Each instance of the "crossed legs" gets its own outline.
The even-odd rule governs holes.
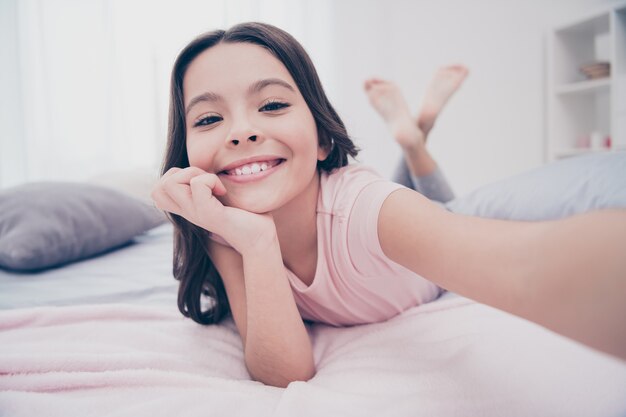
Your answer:
[[[464,66],[455,65],[440,68],[435,74],[427,90],[417,117],[413,118],[407,104],[398,87],[392,82],[375,78],[366,81],[364,87],[372,106],[383,118],[387,124],[393,137],[403,150],[403,160],[401,161],[393,180],[420,192],[430,199],[444,203],[454,198],[454,194],[434,160],[426,148],[426,142],[439,114],[467,76],[468,70]]]

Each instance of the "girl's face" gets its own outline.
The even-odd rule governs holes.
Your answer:
[[[183,82],[183,89],[186,118],[186,144],[190,165],[218,175],[227,190],[227,194],[220,198],[223,204],[258,213],[266,213],[281,207],[311,187],[315,187],[317,159],[323,160],[327,154],[319,147],[315,121],[306,103],[285,66],[267,50],[254,44],[242,43],[221,43],[203,52],[192,61],[187,70]]]

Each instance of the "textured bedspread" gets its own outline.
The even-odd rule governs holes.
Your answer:
[[[69,416],[159,417],[229,416],[484,416],[599,417],[626,416],[626,363],[596,352],[521,319],[449,293],[437,301],[411,309],[384,323],[344,328],[315,325],[309,327],[318,374],[309,382],[296,382],[282,390],[251,381],[244,364],[241,341],[231,320],[217,326],[202,326],[182,317],[176,309],[176,281],[171,277],[172,229],[166,224],[137,239],[135,244],[89,260],[36,274],[22,275],[0,271],[0,417]],[[613,152],[562,161],[480,189],[451,203],[448,208],[458,213],[523,220],[557,218],[595,208],[626,207],[626,152]]]
[[[626,363],[590,350],[525,321],[458,296],[453,296],[415,308],[384,323],[345,328],[314,325],[310,327],[318,373],[311,381],[291,383],[286,390],[251,381],[244,365],[241,342],[232,320],[218,326],[202,326],[182,317],[173,307],[108,304],[17,309],[0,312],[0,416],[8,416],[184,416],[362,416],[366,415],[421,416],[623,416],[626,412]]]

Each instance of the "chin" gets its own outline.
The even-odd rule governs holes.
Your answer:
[[[258,214],[263,214],[268,213],[280,207],[279,206],[278,202],[273,199],[262,199],[238,198],[234,198],[221,202],[227,206],[237,208],[250,212]]]

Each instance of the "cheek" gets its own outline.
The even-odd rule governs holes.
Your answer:
[[[317,154],[320,146],[319,136],[316,123],[312,115],[310,115],[307,121],[307,125],[308,139],[308,143],[310,143],[313,148],[315,153]]]
[[[190,166],[197,166],[198,160],[198,154],[195,149],[194,145],[193,145],[188,142],[187,142],[186,146],[187,154]]]
[[[278,126],[276,132],[279,137],[285,137],[290,139],[291,146],[301,151],[312,152],[316,154],[319,144],[316,125],[312,115],[299,115],[299,117],[295,117],[291,119],[286,123],[283,123]]]
[[[207,171],[210,166],[212,155],[211,149],[200,141],[187,141],[186,145],[187,151],[187,155],[190,165],[201,168]]]

